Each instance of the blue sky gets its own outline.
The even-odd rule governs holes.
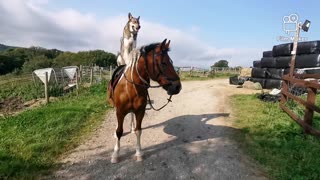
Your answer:
[[[141,16],[141,31],[138,36],[138,45],[155,41],[160,41],[164,38],[172,39],[172,55],[175,62],[180,66],[189,65],[203,67],[207,67],[220,59],[227,59],[233,65],[250,66],[253,60],[260,59],[264,50],[271,50],[273,45],[284,43],[277,40],[277,36],[287,36],[282,28],[282,18],[293,13],[299,14],[299,21],[311,20],[312,24],[309,32],[300,34],[310,40],[320,39],[320,19],[318,13],[319,1],[302,1],[295,0],[277,1],[273,0],[267,1],[250,0],[234,1],[229,0],[219,1],[164,0],[160,1],[142,0],[123,0],[119,1],[103,0],[92,0],[88,1],[70,0],[11,0],[19,4],[27,4],[22,7],[30,10],[31,17],[40,18],[41,23],[58,24],[59,32],[65,30],[67,34],[74,34],[70,40],[71,44],[64,42],[50,43],[50,39],[56,41],[53,37],[41,39],[38,34],[31,38],[25,38],[27,42],[11,39],[15,36],[0,35],[0,42],[9,42],[20,45],[32,45],[30,42],[51,48],[55,46],[60,49],[73,51],[99,48],[116,53],[124,24],[125,25],[128,12],[130,12],[135,16]],[[20,15],[13,7],[4,6],[8,1],[0,0],[0,11],[2,6],[8,13],[0,17],[0,21],[6,15]],[[89,32],[96,32],[96,29],[92,30],[92,26],[97,26],[98,31],[97,36],[101,36],[94,42],[89,40],[95,38],[92,34],[84,41]],[[43,29],[43,34],[50,36],[51,29]],[[111,43],[113,45],[104,45],[101,39]],[[83,29],[88,30],[87,34]],[[19,27],[23,27],[20,22]]]

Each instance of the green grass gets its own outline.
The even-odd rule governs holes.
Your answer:
[[[186,72],[181,72],[183,73],[179,73],[181,74],[179,75],[182,81],[186,81],[199,80],[207,80],[221,78],[228,78],[232,76],[237,75],[236,73],[222,73],[210,74],[206,76],[203,75],[203,73],[194,73],[190,75],[190,73]]]
[[[106,82],[81,91],[78,97],[74,95],[69,96],[57,101],[33,110],[26,111],[16,116],[0,119],[0,179],[5,178],[17,178],[32,179],[44,174],[48,173],[50,168],[54,167],[56,159],[62,154],[79,143],[81,138],[88,133],[102,121],[106,110]]]
[[[34,83],[32,79],[32,76],[28,74],[23,75],[19,75],[7,74],[9,75],[0,76],[0,102],[8,98],[13,97],[21,97],[24,101],[28,101],[34,99],[40,98],[44,98],[44,84],[39,81],[36,82],[38,83]],[[63,88],[62,86],[55,83],[49,83],[49,93],[51,96],[55,96],[55,97],[63,95]]]
[[[318,155],[320,147],[320,141],[318,138],[308,135],[304,135],[302,128],[298,125],[285,113],[281,109],[278,103],[266,103],[261,101],[254,95],[236,95],[231,98],[231,103],[236,116],[235,126],[241,129],[241,135],[237,134],[235,138],[238,140],[246,152],[260,163],[268,173],[272,179],[320,179],[320,156]],[[316,115],[314,121],[318,127],[319,125],[319,115]]]

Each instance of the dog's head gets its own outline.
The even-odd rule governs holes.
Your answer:
[[[136,34],[139,30],[141,26],[140,25],[140,21],[139,23],[140,16],[137,18],[133,17],[130,12],[128,15],[128,21],[129,31],[132,33]]]

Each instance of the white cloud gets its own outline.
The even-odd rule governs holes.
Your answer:
[[[64,50],[75,51],[93,49],[103,49],[115,53],[119,50],[122,33],[123,28],[127,20],[127,16],[106,17],[100,21],[94,14],[84,14],[72,9],[65,9],[58,11],[49,11],[45,6],[49,0],[12,0],[8,1],[4,0],[0,0],[0,43],[21,46],[41,46],[49,48],[56,48]],[[227,59],[232,66],[239,65],[246,66],[250,66],[252,61],[262,57],[262,50],[255,48],[244,48],[240,47],[234,48],[216,48],[211,46],[207,43],[199,40],[193,35],[201,30],[197,27],[190,27],[190,29],[185,31],[160,24],[146,21],[141,16],[141,23],[142,27],[138,37],[138,46],[155,42],[159,42],[166,38],[170,39],[172,51],[170,53],[171,57],[176,65],[183,66],[192,66],[207,67],[221,59]]]

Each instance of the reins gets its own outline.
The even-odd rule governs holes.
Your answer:
[[[156,111],[159,111],[165,107],[171,102],[173,101],[171,99],[172,95],[169,95],[171,96],[167,99],[167,103],[165,104],[161,107],[157,109],[153,106],[148,92],[147,90],[147,99],[149,102],[151,108]]]

